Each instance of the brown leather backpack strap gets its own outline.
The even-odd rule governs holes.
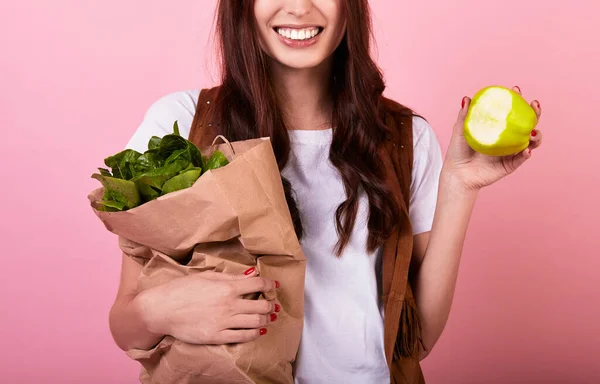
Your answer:
[[[211,88],[206,88],[201,90],[197,101],[196,109],[189,136],[189,140],[201,148],[208,147],[212,142],[211,137],[215,137],[216,126],[219,122],[214,121],[215,115],[215,108],[220,87],[215,87]]]
[[[398,334],[394,353],[396,358],[404,358],[409,357],[418,358],[419,352],[419,347],[423,347],[421,336],[421,325],[415,300],[409,278],[413,246],[413,239],[412,228],[409,217],[398,243],[398,255],[402,255],[402,261],[397,264],[399,276],[399,281],[396,282],[398,288],[397,295],[403,302]],[[413,159],[414,161],[413,130],[413,114],[396,115],[396,120],[400,127],[397,131],[399,135],[397,149],[397,154],[400,182],[408,213],[410,205]]]
[[[385,108],[385,121],[391,132],[391,142],[388,146],[397,179],[396,190],[400,196],[402,213],[398,231],[395,235],[394,244],[396,248],[393,257],[388,256],[384,261],[383,282],[387,281],[388,299],[386,310],[397,321],[389,325],[387,338],[394,338],[388,341],[387,348],[393,343],[393,357],[396,362],[403,359],[418,358],[419,346],[422,346],[421,335],[421,326],[415,301],[409,281],[410,262],[412,258],[413,240],[412,228],[409,215],[413,160],[413,114],[410,110],[391,100],[384,98],[382,103]],[[384,294],[387,288],[384,284]]]
[[[403,196],[407,210],[410,206],[410,201],[413,161],[414,156],[413,149],[413,122],[412,115],[402,115],[396,117],[396,125],[399,125],[397,132],[399,136],[397,140],[396,150],[400,171],[400,182]]]
[[[395,265],[398,252],[398,241],[404,228],[404,223],[408,218],[408,211],[410,196],[406,191],[410,192],[410,170],[412,166],[405,163],[409,160],[399,157],[400,151],[406,147],[407,139],[406,135],[401,135],[400,131],[404,125],[395,110],[397,106],[393,101],[382,98],[382,118],[386,126],[390,130],[390,135],[385,143],[385,151],[382,152],[382,164],[386,169],[386,183],[394,196],[400,209],[400,222],[397,227],[396,231],[392,234],[384,246],[383,258],[382,295],[383,302],[386,306],[391,293],[394,277]],[[411,155],[410,153],[402,154],[407,157]]]
[[[413,152],[413,118],[414,114],[407,108],[390,99],[383,97],[381,102],[384,120],[391,132],[392,156],[394,159],[394,164],[400,185],[405,206],[409,208],[414,153]]]

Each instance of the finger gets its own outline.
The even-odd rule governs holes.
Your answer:
[[[458,119],[462,119],[464,121],[471,103],[471,99],[470,98],[465,96],[462,100],[461,108],[459,111],[458,115]]]
[[[220,272],[212,271],[205,271],[200,273],[199,276],[210,280],[227,281],[232,281],[241,280],[257,276],[257,271],[255,267],[248,268],[243,274],[237,274]]]
[[[467,114],[471,103],[471,99],[470,98],[465,96],[462,100],[461,109],[460,109],[458,114],[456,124],[455,122],[454,130],[456,134],[462,135],[464,131],[464,125]]]
[[[240,314],[232,316],[226,323],[226,327],[233,329],[253,329],[262,328],[267,326],[273,322],[277,321],[278,315],[274,313],[265,315],[253,314]]]
[[[529,148],[527,148],[520,153],[516,155],[513,161],[513,168],[516,169],[519,167],[529,159],[530,159],[532,155],[532,150]]]
[[[269,279],[261,277],[254,277],[247,279],[241,280],[236,282],[234,288],[236,295],[241,296],[246,294],[257,293],[261,292],[266,293],[272,292],[279,287],[279,282]]]
[[[534,110],[539,120],[542,114],[540,102],[537,100],[533,100],[530,105]]]
[[[534,129],[531,134],[529,149],[533,150],[541,146],[542,142],[542,134],[540,130]]]
[[[234,303],[233,309],[236,314],[268,314],[274,312],[278,312],[282,309],[280,305],[271,300],[263,300],[265,299],[255,300],[237,299]]]
[[[229,328],[234,329],[255,329],[264,327],[269,324],[269,319],[268,315],[250,314],[239,314],[233,316],[227,321],[225,325]]]
[[[535,111],[538,118],[538,120],[541,116],[541,108],[540,104],[538,100],[533,100],[530,105],[534,110]],[[522,95],[522,92],[519,86],[515,86],[511,89],[514,91],[521,95]]]
[[[218,337],[220,340],[220,344],[243,343],[253,341],[266,334],[268,329],[264,328],[261,328],[259,329],[246,329],[234,330],[228,329],[220,332]]]

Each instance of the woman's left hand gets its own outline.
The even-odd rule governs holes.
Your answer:
[[[495,182],[517,170],[520,166],[532,156],[532,151],[540,146],[542,142],[542,134],[538,129],[534,129],[531,134],[529,147],[517,154],[508,156],[487,156],[474,151],[466,142],[463,131],[466,116],[471,102],[470,98],[465,97],[456,122],[444,162],[444,174],[463,187],[470,191],[476,191]],[[540,103],[536,99],[530,103],[540,120],[541,114]],[[515,92],[521,93],[520,87],[512,87]]]

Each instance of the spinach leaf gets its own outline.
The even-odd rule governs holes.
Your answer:
[[[202,172],[202,168],[191,168],[170,179],[164,183],[162,191],[162,195],[172,192],[188,188],[192,186],[196,182],[200,176]]]
[[[163,137],[157,150],[157,154],[164,160],[168,159],[172,153],[178,150],[186,149],[188,146],[187,140],[180,136],[172,134],[170,134]]]
[[[136,177],[151,170],[156,169],[162,167],[164,163],[154,150],[152,151],[149,150],[140,156],[133,165],[132,172],[133,170],[133,176]]]
[[[188,149],[190,153],[191,161],[192,163],[195,167],[204,168],[205,163],[204,162],[203,157],[198,147],[192,143],[188,141]]]
[[[100,175],[105,176],[113,177],[112,176],[112,175],[108,169],[102,168],[98,168],[98,169],[100,173]]]
[[[191,162],[186,168],[179,172],[179,174],[181,174],[189,170],[196,169],[202,169],[198,167],[195,167]]]
[[[223,153],[217,150],[218,151],[214,151],[209,160],[207,161],[206,166],[206,170],[211,170],[219,168],[229,164],[229,162]]]
[[[178,156],[184,156],[187,160],[192,162],[194,166],[202,168],[204,164],[203,165],[202,155],[199,149],[196,145],[180,136],[177,122],[174,123],[174,133],[163,137],[158,148],[158,152],[161,158],[165,160],[166,163],[169,163],[169,158],[177,151],[185,151],[186,153],[178,153]]]
[[[159,148],[162,138],[156,136],[152,136],[148,144],[148,150],[151,150]]]
[[[102,199],[100,202],[101,205],[98,210],[100,211],[111,212],[116,212],[125,210],[126,206],[125,203],[121,203],[117,201],[110,201]]]
[[[137,159],[141,154],[133,149],[127,149],[105,159],[105,165],[111,168],[113,176],[120,179],[129,180],[133,177],[132,165]]]
[[[100,181],[104,187],[104,193],[101,203],[104,207],[104,209],[115,210],[131,209],[140,204],[140,197],[135,183],[131,181],[100,175],[102,174],[95,174],[91,176]]]
[[[153,200],[161,195],[161,190],[153,187],[151,185],[140,182],[137,182],[136,185],[143,203]]]
[[[182,149],[172,152],[170,156],[166,159],[165,164],[166,165],[175,164],[180,164],[183,170],[184,169],[191,163],[190,153],[187,149]]]

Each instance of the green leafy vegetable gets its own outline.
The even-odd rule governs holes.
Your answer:
[[[164,161],[162,160],[154,150],[149,150],[140,156],[133,165],[133,176],[136,177],[154,169],[160,168],[164,165]]]
[[[222,152],[218,151],[214,151],[212,155],[209,159],[206,164],[206,170],[211,170],[219,168],[224,166],[228,164],[229,162]]]
[[[161,138],[156,136],[153,136],[149,141],[148,145],[148,149],[151,150],[156,149],[160,146]]]
[[[136,151],[131,149],[127,149],[105,159],[105,165],[111,168],[113,176],[117,178],[128,180],[132,177],[133,173],[132,172],[133,163],[142,155]]]
[[[146,184],[161,191],[164,183],[171,178],[177,175],[184,169],[181,163],[172,163],[159,168],[153,169],[134,178],[133,181],[137,184]]]
[[[91,176],[100,181],[104,187],[104,193],[101,203],[107,211],[130,209],[140,204],[140,197],[136,184],[130,181],[102,175],[100,174],[95,174]]]
[[[98,168],[99,173],[95,173],[91,176],[100,181],[104,188],[103,198],[99,203],[99,210],[114,212],[130,209],[169,193],[191,187],[205,171],[219,168],[230,163],[222,152],[216,151],[209,157],[203,155],[197,146],[180,135],[177,120],[173,126],[173,133],[160,138],[156,136],[151,137],[148,143],[148,150],[142,154],[132,149],[127,149],[105,159],[104,163],[111,170],[104,168]]]
[[[100,170],[100,175],[105,176],[113,177],[112,176],[112,175],[109,170],[108,170],[104,168],[98,168],[99,172]]]
[[[162,195],[172,192],[180,190],[191,187],[201,175],[202,170],[199,168],[195,168],[186,171],[170,179],[164,183],[162,191]]]
[[[157,188],[151,186],[151,185],[140,182],[136,183],[135,184],[138,189],[140,196],[144,202],[150,201],[160,196],[161,194],[161,190]]]

